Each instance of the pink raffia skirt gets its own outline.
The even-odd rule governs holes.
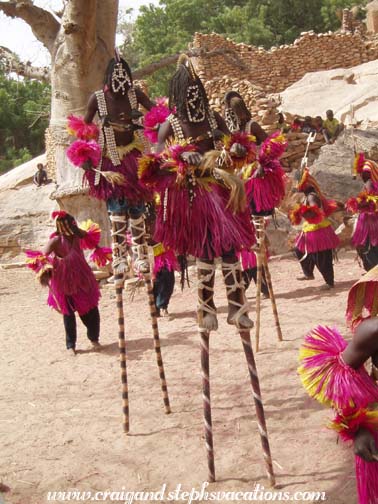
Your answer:
[[[264,178],[250,178],[246,183],[246,191],[248,202],[253,204],[254,208],[258,213],[263,212],[272,211],[274,208],[279,207],[285,195],[285,185],[286,175],[281,167],[274,168],[276,169],[266,171]]]
[[[378,501],[378,462],[367,462],[357,455],[355,457],[355,466],[357,487],[358,499],[358,504],[376,504]],[[378,433],[374,432],[375,443],[378,444]]]
[[[56,257],[54,260],[52,277],[49,284],[49,293],[47,301],[48,305],[63,315],[67,315],[76,310],[82,316],[98,305],[100,297],[100,293],[98,285],[93,273],[86,261],[82,252],[74,251],[62,259]]]
[[[236,214],[226,207],[228,199],[228,191],[214,183],[209,185],[207,189],[197,186],[195,190],[195,197],[190,204],[188,188],[182,187],[171,187],[161,194],[161,205],[159,206],[154,239],[163,243],[165,247],[173,249],[179,255],[192,255],[199,258],[210,258],[219,257],[232,249],[250,248],[255,243],[254,229],[251,223],[248,210],[242,213]]]
[[[124,156],[119,166],[114,166],[111,160],[107,157],[103,157],[101,171],[108,171],[120,173],[125,176],[125,182],[121,185],[113,185],[106,180],[105,177],[101,176],[98,184],[94,185],[95,178],[96,174],[92,171],[85,171],[83,178],[89,185],[89,195],[98,199],[105,200],[112,198],[119,199],[123,197],[127,199],[129,203],[137,203],[143,201],[148,201],[152,199],[152,195],[151,191],[141,184],[138,178],[138,160],[142,154],[138,149],[134,149]]]
[[[155,277],[158,273],[158,272],[165,268],[169,271],[179,271],[180,267],[178,261],[174,252],[170,249],[163,251],[163,253],[159,255],[154,258],[154,264],[153,273]]]
[[[239,252],[238,251],[238,255],[242,268],[243,271],[250,269],[258,268],[257,267],[257,258],[256,253],[252,250],[246,250],[244,249]],[[267,251],[267,260],[269,257],[269,255]]]
[[[356,247],[360,246],[364,246],[368,239],[371,246],[378,246],[378,214],[370,212],[361,212],[358,216],[353,234],[351,244]]]
[[[302,232],[297,236],[295,246],[303,253],[314,253],[336,248],[339,246],[340,242],[331,225],[330,226],[313,231],[307,232]]]

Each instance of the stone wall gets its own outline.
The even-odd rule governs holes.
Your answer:
[[[306,73],[337,68],[349,68],[378,58],[378,36],[373,34],[369,35],[364,35],[359,32],[316,34],[312,32],[306,32],[291,45],[274,47],[269,50],[245,44],[238,44],[217,34],[195,34],[192,47],[207,52],[223,48],[228,51],[224,54],[218,54],[210,57],[202,56],[193,59],[197,71],[204,82],[226,75],[231,78],[245,79],[262,88],[266,92],[280,92],[303,77]]]

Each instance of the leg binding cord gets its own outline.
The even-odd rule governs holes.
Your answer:
[[[254,325],[252,320],[248,316],[248,309],[249,307],[245,297],[244,285],[242,277],[241,265],[239,261],[234,263],[227,263],[223,261],[222,264],[222,270],[226,287],[228,303],[228,316],[227,321],[230,325],[234,325],[239,329],[251,329]]]
[[[126,232],[127,228],[127,222],[126,215],[122,214],[110,213],[110,219],[112,226],[111,234],[112,238],[112,262],[113,272],[115,276],[119,276],[124,274],[128,272],[129,268],[127,254]]]
[[[200,333],[205,332],[216,331],[218,328],[217,314],[213,299],[214,291],[215,274],[216,266],[212,263],[206,263],[198,259],[196,262],[197,267],[198,281],[198,304],[197,308],[199,331]]]
[[[138,218],[130,218],[130,226],[132,238],[132,250],[133,254],[134,268],[137,272],[144,273],[148,273],[150,270],[150,266],[148,256],[148,248],[145,242],[145,226],[144,217],[143,215]]]

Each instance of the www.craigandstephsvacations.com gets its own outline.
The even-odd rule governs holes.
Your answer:
[[[47,493],[47,502],[73,502],[77,501],[86,502],[116,502],[126,504],[130,504],[141,502],[183,501],[189,504],[193,502],[206,501],[222,502],[227,501],[264,502],[319,502],[326,501],[326,493],[318,491],[303,491],[291,492],[265,489],[263,485],[256,483],[252,490],[246,491],[220,491],[222,490],[212,491],[208,489],[209,483],[205,481],[199,488],[194,487],[189,490],[183,490],[182,484],[178,484],[174,489],[168,489],[167,484],[163,484],[159,491],[135,491],[129,490],[124,487],[120,490],[90,491],[71,490],[67,491],[51,491]]]

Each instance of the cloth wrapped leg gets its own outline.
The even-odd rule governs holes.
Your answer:
[[[242,277],[241,265],[238,261],[234,263],[229,263],[222,261],[222,270],[226,287],[229,311],[227,320],[229,324],[234,325],[239,329],[249,329],[253,327],[253,323],[248,316],[248,304],[245,297],[244,283]]]
[[[148,248],[145,239],[146,234],[145,229],[144,215],[139,216],[141,217],[135,218],[130,218],[130,226],[132,238],[132,249],[133,255],[134,267],[137,272],[144,273],[148,273],[150,270],[150,266],[148,258]]]
[[[199,331],[202,332],[208,332],[219,329],[216,315],[216,308],[213,299],[214,291],[215,273],[216,267],[214,263],[206,263],[198,259],[196,260],[198,280],[198,309],[197,307]]]

